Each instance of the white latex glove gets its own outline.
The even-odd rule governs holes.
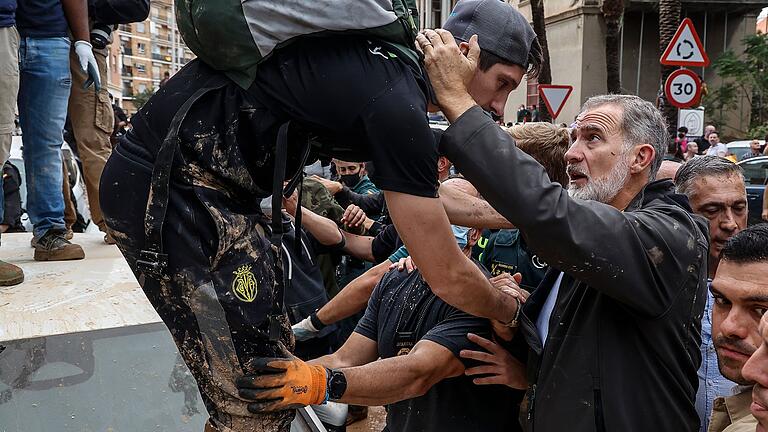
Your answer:
[[[310,317],[308,317],[291,327],[292,328],[296,341],[303,341],[317,337],[319,330],[315,328],[311,322]]]
[[[92,46],[88,41],[79,40],[74,43],[75,52],[78,58],[81,68],[88,76],[88,77],[83,86],[84,89],[89,87],[92,83],[95,87],[96,91],[99,91],[101,87],[98,65],[94,56]]]

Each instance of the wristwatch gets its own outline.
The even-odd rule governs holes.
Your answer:
[[[343,372],[339,370],[335,369],[327,369],[328,373],[328,382],[327,386],[329,395],[329,400],[334,401],[340,400],[346,390],[347,386],[346,378]]]

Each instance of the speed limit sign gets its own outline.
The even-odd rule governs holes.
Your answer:
[[[680,69],[675,71],[670,75],[665,84],[665,92],[667,99],[671,105],[680,108],[686,108],[691,106],[699,101],[701,90],[701,81],[695,73],[686,69]]]

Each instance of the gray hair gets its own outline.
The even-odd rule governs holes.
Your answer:
[[[691,191],[693,185],[696,180],[706,176],[727,177],[725,176],[737,175],[741,176],[742,172],[742,168],[738,165],[727,159],[717,156],[700,156],[695,157],[684,164],[678,171],[675,180],[675,184],[677,192],[683,194],[688,195]]]
[[[622,108],[621,128],[624,136],[625,149],[630,149],[638,144],[645,143],[652,145],[655,150],[655,157],[650,166],[649,181],[654,181],[667,148],[668,137],[667,124],[660,111],[651,103],[633,95],[626,95],[610,94],[591,97],[583,105],[582,112],[606,105],[614,105]]]

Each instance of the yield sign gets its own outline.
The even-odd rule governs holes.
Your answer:
[[[551,85],[539,84],[538,89],[539,94],[543,99],[548,109],[552,115],[553,120],[558,116],[565,104],[573,89],[573,86],[559,85]]]
[[[690,18],[686,18],[681,23],[675,35],[666,49],[660,60],[661,64],[671,66],[688,66],[705,67],[709,65],[710,61],[703,48],[703,46]]]

